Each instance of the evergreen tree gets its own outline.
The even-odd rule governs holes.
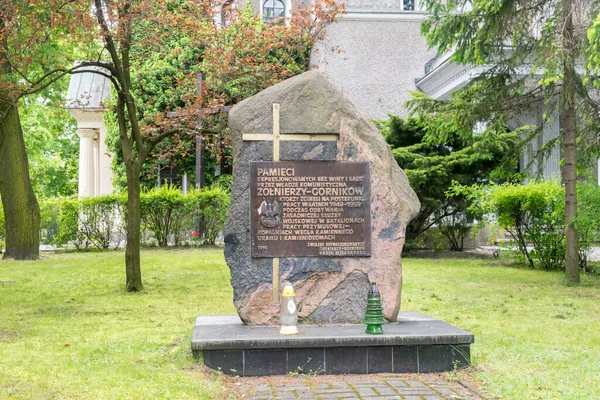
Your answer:
[[[598,104],[593,100],[590,69],[596,71],[599,64],[598,50],[600,42],[594,21],[599,19],[597,3],[586,0],[424,0],[424,6],[431,15],[422,23],[422,31],[431,47],[437,47],[440,54],[452,52],[450,60],[456,63],[483,66],[484,71],[463,89],[446,101],[435,101],[422,94],[416,94],[411,102],[412,112],[444,114],[466,136],[472,135],[473,127],[484,122],[486,129],[477,135],[484,140],[492,139],[498,127],[517,115],[528,112],[539,113],[542,109],[545,122],[553,111],[560,113],[561,129],[560,140],[564,157],[563,178],[566,190],[565,199],[567,233],[566,272],[568,283],[579,284],[578,239],[575,225],[577,205],[576,187],[577,175],[577,146],[582,145],[589,154],[597,141],[587,140],[596,137],[600,120],[598,116]],[[523,132],[526,140],[530,140],[542,130],[540,126]],[[442,126],[429,134],[441,141],[446,134]]]
[[[516,162],[514,158],[504,156],[511,154],[511,149],[517,141],[515,134],[507,131],[499,135],[493,143],[484,145],[471,137],[461,136],[455,131],[446,131],[444,142],[431,143],[425,140],[431,124],[438,125],[442,123],[435,119],[402,118],[392,115],[389,119],[376,122],[392,149],[392,153],[400,167],[404,170],[421,203],[420,213],[407,225],[406,237],[407,241],[412,241],[431,227],[437,225],[450,242],[451,250],[462,250],[462,238],[466,233],[467,223],[474,217],[468,213],[465,197],[457,196],[447,197],[446,193],[454,181],[464,185],[469,185],[487,182],[494,171],[498,177],[509,175],[516,170]]]

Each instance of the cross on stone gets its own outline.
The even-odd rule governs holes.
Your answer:
[[[273,134],[243,134],[243,141],[273,141],[273,161],[280,161],[280,141],[337,141],[338,134],[280,134],[280,103],[273,103]],[[273,296],[273,303],[279,303],[280,299],[280,261],[278,257],[274,257],[272,263],[273,272],[272,276]]]

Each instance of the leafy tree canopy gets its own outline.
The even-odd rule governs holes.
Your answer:
[[[68,113],[60,104],[56,104],[43,97],[37,97],[33,99],[25,99],[21,108],[21,119],[28,156],[30,173],[34,192],[39,197],[43,198],[69,196],[77,194],[79,140],[76,134],[76,125]]]
[[[309,67],[310,52],[316,40],[320,38],[326,25],[333,22],[336,16],[343,12],[343,6],[332,0],[319,0],[313,4],[312,10],[296,8],[287,22],[266,22],[258,15],[254,14],[248,3],[243,10],[230,9],[226,26],[216,26],[212,18],[206,18],[204,33],[200,37],[182,33],[164,37],[160,47],[169,51],[157,53],[149,52],[138,58],[132,78],[133,90],[139,102],[138,109],[143,120],[152,125],[158,121],[164,125],[170,124],[168,114],[177,115],[180,110],[196,100],[198,89],[198,74],[203,74],[202,89],[197,106],[202,109],[200,116],[202,123],[201,128],[176,132],[155,147],[151,160],[144,166],[143,179],[145,186],[153,186],[156,180],[155,175],[159,166],[173,166],[193,177],[195,162],[195,139],[200,136],[206,153],[206,171],[210,173],[217,158],[228,154],[229,138],[227,127],[227,113],[220,112],[224,106],[231,106],[283,80],[306,71]],[[116,176],[123,176],[122,159],[117,155]],[[137,35],[144,37],[147,31],[143,25],[136,30]],[[109,124],[116,128],[114,114]],[[115,146],[116,129],[111,129]]]

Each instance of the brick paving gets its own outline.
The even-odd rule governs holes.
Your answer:
[[[382,399],[389,400],[393,399],[414,400],[485,400],[486,398],[470,385],[462,381],[449,381],[439,374],[426,374],[422,375],[408,374],[380,374],[376,375],[335,375],[309,376],[295,375],[231,379],[228,384],[230,397],[247,400],[297,400],[361,399],[368,400]]]

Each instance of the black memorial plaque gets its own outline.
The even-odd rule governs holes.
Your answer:
[[[370,188],[370,174],[369,163],[363,162],[251,162],[251,232],[253,257],[359,257],[371,255]]]

